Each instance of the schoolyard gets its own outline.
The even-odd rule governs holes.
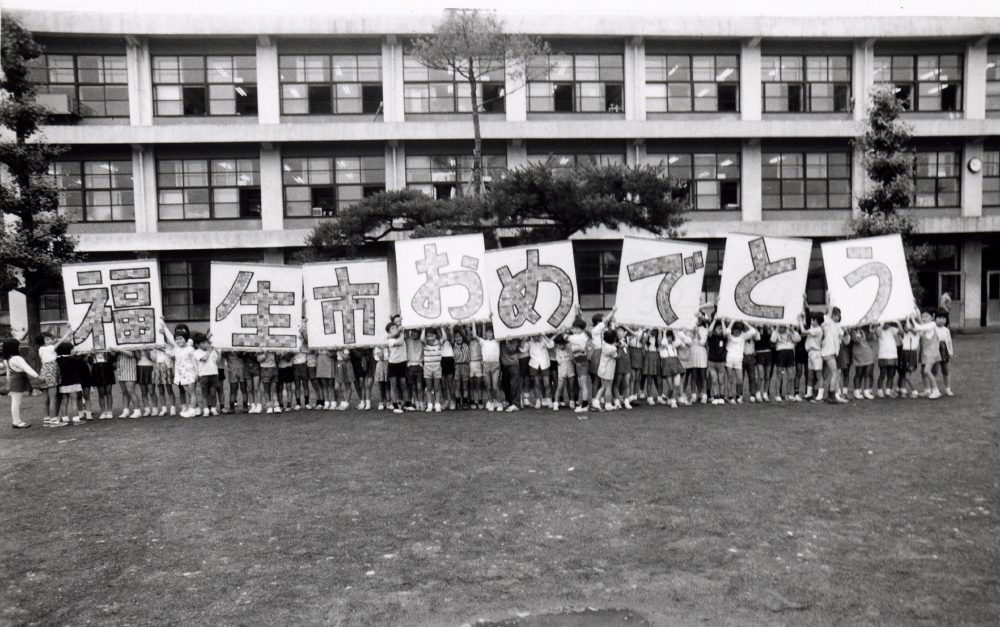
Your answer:
[[[30,430],[12,431],[5,397],[0,434],[0,622],[7,624],[213,624],[460,625],[482,620],[531,625],[558,624],[535,615],[565,609],[628,609],[628,624],[997,624],[1000,619],[1000,359],[1000,334],[956,337],[955,398],[938,400],[875,400],[836,406],[797,403],[670,409],[659,407],[594,415],[581,423],[568,411],[412,413],[298,412],[293,414],[95,421],[82,427],[42,429],[39,397],[26,401]]]

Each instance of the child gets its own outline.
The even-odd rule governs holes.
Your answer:
[[[244,414],[249,412],[249,402],[247,390],[245,366],[244,356],[241,353],[233,351],[226,351],[224,355],[226,366],[227,379],[229,383],[229,406],[222,409],[222,413],[226,414],[235,413],[238,393],[242,394]]]
[[[617,335],[616,347],[618,352],[616,362],[613,389],[616,410],[623,406],[627,409],[632,409],[630,382],[632,366],[629,354],[630,348],[628,342],[629,330],[619,325],[615,330]]]
[[[812,317],[808,307],[804,306],[799,318],[798,328],[800,332],[798,341],[796,341],[794,349],[794,377],[792,389],[797,400],[802,401],[803,397],[801,393],[803,380],[808,384],[809,370],[809,354],[806,348],[806,335],[805,330],[807,326],[811,324]],[[809,396],[807,392],[806,399]]]
[[[463,329],[458,328],[453,331],[452,340],[455,365],[455,394],[459,408],[466,409],[470,408],[471,397],[469,389],[471,370],[471,345],[467,342]],[[480,352],[480,373],[481,371],[481,350]]]
[[[296,351],[292,356],[293,377],[294,389],[294,409],[297,411],[301,410],[303,405],[309,407],[309,384],[308,367],[307,363],[309,350],[304,340],[301,337]]]
[[[568,344],[573,358],[575,373],[579,390],[578,402],[574,412],[583,413],[589,411],[591,392],[590,369],[590,359],[589,355],[591,339],[586,332],[586,325],[582,318],[577,317],[572,324],[572,331],[567,337]]]
[[[744,378],[747,380],[748,385],[749,399],[751,403],[757,402],[759,390],[756,374],[756,343],[762,335],[759,331],[744,341],[743,351],[742,374],[739,381],[741,386]]]
[[[277,357],[275,352],[269,351],[266,351],[255,354],[260,368],[260,395],[262,403],[266,406],[266,413],[270,414],[282,412],[280,397],[277,388],[278,375],[277,370]]]
[[[534,409],[539,409],[543,406],[547,407],[551,405],[548,372],[551,362],[549,356],[549,349],[554,346],[552,339],[543,335],[531,337],[527,342],[529,355],[528,372],[532,382],[534,394]]]
[[[142,407],[141,416],[148,417],[152,415],[156,406],[152,377],[153,370],[155,363],[150,357],[149,351],[145,350],[138,350],[134,353],[137,359],[136,366],[136,381],[135,388],[137,391],[139,403]]]
[[[822,339],[823,339],[822,314],[816,314],[810,320],[810,325],[808,329],[800,325],[804,342],[804,347],[807,353],[806,391],[805,398],[816,402],[823,401],[822,385],[823,374]],[[813,393],[814,388],[816,393],[814,398]]]
[[[136,392],[137,372],[137,361],[132,351],[121,349],[110,349],[116,356],[116,378],[119,383],[119,388],[123,398],[124,406],[123,411],[118,418],[138,418],[142,416],[140,395]]]
[[[940,349],[940,342],[937,332],[937,326],[929,309],[921,313],[921,320],[910,319],[911,325],[920,336],[920,362],[922,379],[925,387],[925,394],[926,398],[934,400],[942,397],[935,377],[940,369],[941,356]]]
[[[401,328],[394,322],[389,322],[386,328],[388,336],[387,342],[388,350],[388,364],[387,373],[390,384],[391,398],[394,413],[403,413],[408,392],[406,388],[407,368],[407,351]]]
[[[504,383],[504,390],[506,394],[507,406],[506,410],[511,412],[519,410],[522,399],[522,388],[520,372],[520,362],[521,344],[520,340],[508,339],[501,344],[500,362],[503,369]]]
[[[243,354],[243,365],[246,388],[246,394],[249,401],[249,408],[246,413],[262,413],[263,409],[260,393],[260,363],[257,359],[257,354],[247,352]]]
[[[484,366],[482,344],[476,337],[472,327],[468,327],[467,332],[464,338],[469,347],[469,394],[471,406],[476,409],[483,409],[485,406],[484,373]]]
[[[423,343],[420,330],[412,329],[407,333],[406,342],[407,384],[410,395],[410,403],[409,408],[419,411],[424,409],[423,396],[424,392],[423,361]]]
[[[878,363],[879,371],[876,394],[879,398],[894,397],[893,386],[898,359],[897,343],[898,339],[898,330],[893,323],[887,322],[878,330]]]
[[[682,339],[676,337],[672,329],[666,329],[660,343],[659,355],[660,363],[659,367],[662,380],[660,402],[669,404],[673,409],[678,407],[678,397],[681,392],[682,376],[684,370],[678,355],[678,348],[683,343]]]
[[[354,385],[359,398],[356,408],[360,410],[370,410],[372,386],[374,379],[372,350],[368,348],[353,348],[349,350],[351,367],[354,377]]]
[[[201,416],[206,417],[210,415],[220,415],[217,406],[217,388],[219,380],[219,374],[218,361],[219,353],[211,344],[209,336],[198,332],[193,338],[196,349],[193,354],[197,367],[198,381],[202,390],[201,408]]]
[[[602,336],[600,355],[597,374],[600,383],[591,405],[595,409],[602,411],[609,411],[615,409],[612,400],[613,381],[617,359],[617,334],[614,329],[606,328]],[[600,406],[603,400],[604,406]]]
[[[334,382],[336,387],[335,393],[339,398],[339,403],[336,407],[337,410],[343,411],[348,409],[352,393],[352,387],[355,380],[353,368],[350,361],[350,350],[346,348],[342,348],[336,351],[335,374]]]
[[[907,396],[907,389],[911,398],[918,398],[919,394],[910,381],[909,374],[919,367],[919,358],[920,336],[913,328],[911,324],[907,323],[900,343],[901,357],[898,363],[898,389],[900,397]]]
[[[56,345],[68,340],[73,335],[71,330],[57,341],[51,333],[43,332],[36,339],[41,364],[37,380],[34,387],[43,391],[46,397],[45,402],[46,411],[43,421],[43,426],[51,426],[54,421],[61,425],[59,418],[61,397],[58,390],[59,384],[59,369],[57,364]]]
[[[743,402],[743,377],[744,359],[746,343],[758,336],[758,332],[750,325],[740,321],[731,320],[725,330],[726,346],[727,394],[731,394],[728,401],[732,404]]]
[[[775,348],[773,340],[774,330],[770,327],[765,326],[755,340],[754,345],[755,350],[756,374],[757,384],[756,401],[770,402],[769,396],[774,370],[774,358]]]
[[[56,350],[60,384],[59,391],[63,398],[64,409],[63,423],[80,424],[84,421],[82,385],[82,371],[85,366],[81,356],[72,354],[73,348],[72,342],[64,341],[56,346]],[[75,394],[76,415],[70,418],[68,414]]]
[[[442,412],[442,405],[442,345],[436,328],[424,328],[422,335],[423,378],[426,392],[426,412]]]
[[[820,351],[826,375],[823,383],[827,393],[826,403],[845,403],[849,401],[842,395],[842,389],[840,385],[840,378],[844,363],[844,353],[842,349],[844,342],[844,332],[840,326],[841,314],[839,307],[832,307],[829,315],[825,317],[821,326],[822,330],[822,341]],[[816,400],[820,400],[819,395]]]
[[[319,351],[315,350],[309,350],[306,354],[306,363],[308,379],[312,393],[312,397],[316,401],[305,405],[307,410],[320,409],[323,403],[324,395],[320,383],[317,378],[317,364]],[[304,340],[306,338],[303,332]],[[304,332],[304,322],[303,324],[303,330]]]
[[[727,344],[723,323],[714,319],[709,324],[710,333],[706,342],[709,380],[713,405],[720,405],[725,404],[726,366],[726,348]]]
[[[954,395],[950,387],[950,379],[949,366],[951,359],[954,355],[952,338],[948,324],[948,312],[943,309],[939,309],[935,317],[935,322],[937,326],[936,330],[939,342],[939,349],[941,357],[940,367],[944,388],[944,394],[950,397]]]
[[[442,377],[442,390],[443,399],[442,403],[445,409],[455,410],[455,359],[454,346],[452,340],[452,330],[448,328],[441,328],[441,355]]]
[[[492,326],[485,324],[482,332],[483,338],[474,333],[474,338],[479,346],[482,357],[483,371],[482,375],[484,384],[483,392],[486,397],[486,411],[502,410],[504,404],[501,399],[500,374],[500,345],[494,337]]]
[[[707,379],[708,355],[706,346],[708,339],[708,320],[699,316],[698,322],[690,338],[690,354],[692,389],[691,402],[697,402],[699,395],[701,404],[707,404]]]
[[[646,329],[642,334],[645,343],[643,373],[643,386],[648,405],[654,405],[660,397],[659,387],[660,375],[660,358],[659,354],[660,348],[659,331],[654,329]]]
[[[181,410],[179,414],[182,417],[192,417],[196,415],[196,407],[195,389],[197,378],[198,366],[194,359],[194,348],[187,336],[187,331],[178,326],[172,338],[163,327],[161,331],[169,348],[173,350],[174,358],[174,384],[178,386],[181,403]]]
[[[687,391],[689,386],[693,386],[692,361],[692,355],[691,351],[692,337],[684,329],[677,329],[673,331],[675,339],[674,345],[675,345],[678,359],[682,370],[681,381],[679,388],[679,395],[675,393],[675,397],[680,404],[688,406],[692,403],[688,400]]]
[[[575,407],[575,401],[573,400],[570,382],[576,375],[572,354],[565,334],[557,334],[553,341],[558,372],[558,381],[553,400],[552,409],[557,412],[561,400],[565,398],[564,404],[570,407]]]
[[[373,351],[373,356],[375,364],[374,371],[374,381],[378,386],[380,395],[379,396],[378,410],[381,411],[392,406],[389,388],[388,369],[388,346],[376,346]]]
[[[284,407],[284,411],[289,412],[293,410],[294,406],[293,402],[295,391],[295,369],[293,361],[293,354],[289,352],[277,354],[277,393],[279,405]]]
[[[8,378],[8,392],[11,402],[11,412],[12,428],[17,429],[28,428],[32,426],[22,420],[21,409],[24,394],[31,392],[31,384],[30,379],[40,377],[38,373],[20,356],[20,342],[14,338],[8,338],[3,341],[1,352]],[[54,427],[64,425],[61,421],[54,425],[50,421],[46,426]]]
[[[775,402],[780,402],[784,399],[801,401],[801,397],[796,393],[792,378],[795,371],[795,349],[801,338],[800,334],[794,329],[788,326],[780,326],[773,329],[771,333],[771,341],[773,348],[773,364],[777,370],[778,375],[777,388],[774,398]]]
[[[98,420],[113,419],[113,387],[116,382],[114,367],[111,362],[111,358],[107,352],[95,352],[93,356],[93,363],[91,369],[91,379],[93,386],[97,388],[98,394],[98,402],[102,413],[98,416]]]
[[[319,387],[319,390],[317,398],[322,400],[322,404],[317,406],[325,410],[336,409],[337,402],[334,387],[335,365],[335,353],[329,350],[319,350],[316,354],[316,369],[315,380]]]
[[[864,327],[853,330],[851,343],[852,353],[852,361],[855,367],[854,394],[856,399],[874,400],[872,389],[874,382],[874,374],[875,352],[871,344],[876,340],[874,330]]]
[[[603,335],[605,330],[613,319],[617,307],[613,307],[607,316],[601,313],[597,313],[592,316],[592,327],[590,333],[590,338],[591,342],[589,355],[590,359],[589,368],[589,373],[591,380],[591,389],[596,388],[599,384],[599,377],[598,372],[603,345]],[[599,399],[595,397],[591,400],[593,408],[597,409]],[[582,317],[578,304],[577,309],[577,315]]]
[[[176,401],[173,390],[174,366],[173,350],[169,348],[163,349],[157,348],[152,350],[153,370],[151,376],[152,385],[155,393],[157,392],[162,404],[157,415],[165,416],[169,413],[170,417],[176,415],[175,403]]]
[[[642,333],[630,333],[628,336],[628,344],[629,364],[631,368],[629,397],[632,402],[637,401],[645,397],[645,391],[642,385],[642,378],[645,353],[645,347]]]

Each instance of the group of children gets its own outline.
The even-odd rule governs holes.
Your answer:
[[[178,325],[171,335],[161,320],[162,348],[75,354],[69,335],[58,339],[46,332],[37,338],[41,367],[37,374],[19,355],[19,341],[10,338],[2,344],[9,380],[13,427],[26,428],[20,416],[21,397],[34,386],[45,393],[45,426],[56,427],[93,420],[92,391],[97,388],[99,419],[114,418],[112,389],[117,382],[123,404],[118,418],[176,415],[187,417],[235,413],[277,413],[307,409],[372,409],[377,390],[378,410],[439,412],[449,408],[512,412],[524,408],[573,409],[582,420],[590,412],[632,408],[634,403],[677,405],[809,400],[836,403],[856,399],[922,396],[910,377],[919,368],[924,396],[933,400],[943,395],[936,379],[941,375],[945,395],[951,396],[949,362],[955,355],[945,312],[926,311],[900,324],[892,323],[842,329],[839,308],[831,307],[828,315],[802,312],[798,324],[756,328],[746,323],[701,317],[691,329],[633,329],[614,324],[614,311],[593,316],[590,330],[578,312],[570,331],[498,342],[489,324],[403,330],[398,315],[388,324],[386,346],[312,351],[304,334],[295,350],[254,352],[220,351],[212,346],[211,334],[191,333],[186,325]]]

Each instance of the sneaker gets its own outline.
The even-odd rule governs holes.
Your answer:
[[[946,396],[953,397],[954,395],[950,387],[946,387],[944,393]]]
[[[486,404],[486,410],[491,412],[494,411],[494,405],[492,401],[487,401]]]
[[[219,410],[215,407],[211,407],[209,411],[210,415],[214,416],[218,416],[220,414]]]
[[[403,407],[404,410],[409,412],[414,411],[416,411],[416,407],[411,404],[408,404]]]
[[[707,404],[707,403],[708,397],[707,399],[707,394],[702,394],[700,400],[701,404]]]
[[[569,403],[569,407],[573,409],[577,408],[576,407],[576,402],[575,400],[571,400]]]
[[[429,404],[426,406],[425,413],[432,413],[433,409],[432,405]]]
[[[68,425],[68,422],[63,422],[59,417],[54,417],[50,419],[50,423],[47,426],[54,428],[63,427]]]
[[[574,413],[585,413],[589,411],[587,406],[582,405],[577,407],[573,408]]]
[[[169,409],[169,416],[176,416],[177,412],[177,411],[175,406],[170,406]]]
[[[868,400],[874,400],[874,397],[875,398],[870,389],[865,389],[862,393],[863,398],[867,399]]]
[[[919,392],[916,390],[912,390],[910,394],[910,397],[914,399],[919,398],[920,396]]]
[[[515,412],[519,410],[520,409],[518,405],[513,403],[507,407],[506,410],[508,412]]]
[[[338,411],[343,411],[348,409],[349,405],[348,401],[343,401],[337,406]]]
[[[314,405],[310,404],[312,403],[308,403],[305,405],[305,409],[307,410],[311,410],[315,409]]]
[[[743,404],[743,396],[741,395],[737,397],[736,402],[739,404]]]
[[[221,413],[226,415],[235,413],[235,410],[232,408],[223,407],[221,411]]]
[[[132,411],[127,408],[124,408],[122,412],[118,417],[119,419],[128,418]]]
[[[845,396],[841,394],[837,394],[836,396],[835,394],[835,401],[838,403],[849,403],[849,400]]]
[[[273,413],[278,414],[282,413],[282,408],[279,406],[275,406],[273,409]]]
[[[91,421],[95,418],[94,417],[91,410],[86,410],[84,413],[84,419],[87,421]]]
[[[763,393],[763,401],[768,402],[770,401],[768,393],[764,392],[766,393]]]
[[[383,411],[385,407],[384,403],[383,402],[379,402],[377,406],[377,410],[379,411]]]
[[[551,405],[551,409],[554,411],[558,411],[559,409],[559,403],[557,402],[553,402]]]
[[[149,407],[147,407],[142,410],[141,416],[144,417],[148,417],[151,415],[152,411]]]
[[[434,406],[434,412],[438,412],[436,413],[442,412],[442,406],[440,403],[436,403]]]
[[[534,405],[534,409],[539,410],[537,409],[541,409],[541,401],[540,399],[536,399]]]
[[[269,414],[273,414],[274,412],[273,408],[269,406],[266,410],[265,414],[266,413]]]
[[[598,400],[594,399],[592,399],[590,403],[590,407],[594,409],[598,409],[600,408],[600,404]]]
[[[761,402],[765,399],[766,395],[763,395],[759,390],[756,394],[756,400],[757,402]]]
[[[133,419],[135,419],[139,418],[143,415],[141,410],[137,409],[133,411],[129,417]]]
[[[357,403],[356,408],[357,410],[361,410],[365,409],[365,402],[362,400]]]
[[[364,409],[367,410],[371,410],[372,406],[371,400],[369,399],[365,401],[365,405]]]
[[[207,408],[203,408],[200,412],[196,409],[196,416],[200,415],[202,417],[208,417],[211,415],[209,409]]]
[[[756,397],[754,395],[750,395],[749,398],[750,403],[756,403],[757,401]]]
[[[78,416],[73,416],[71,420],[71,424],[76,425],[82,424],[86,421],[82,415],[76,415]]]
[[[927,396],[928,399],[933,400],[941,398],[942,395],[940,391],[941,390],[935,389],[932,393]]]
[[[887,395],[885,393],[883,389],[878,389],[876,392],[876,396],[881,399],[882,398],[886,398]]]
[[[655,401],[653,397],[651,396],[649,397],[647,397],[647,401],[648,405],[652,406],[655,405]]]
[[[630,402],[630,398],[626,398],[623,404],[625,409],[631,410],[633,408]]]
[[[675,409],[678,408],[678,404],[676,399],[671,399],[670,403],[670,407]]]
[[[778,395],[777,394],[774,398],[774,401],[779,403],[782,402],[782,397]]]
[[[612,407],[616,410],[618,410],[622,409],[622,404],[620,399],[616,399],[614,403],[614,407]]]

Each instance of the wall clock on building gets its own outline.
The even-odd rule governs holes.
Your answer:
[[[982,160],[978,158],[973,158],[968,161],[967,166],[970,172],[975,173],[979,173],[982,168]]]

